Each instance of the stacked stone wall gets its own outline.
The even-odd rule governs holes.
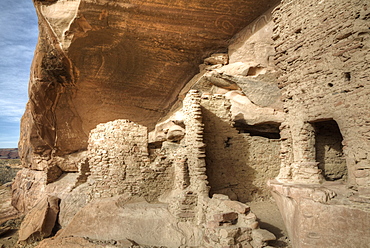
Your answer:
[[[187,147],[186,151],[186,155],[188,159],[189,172],[190,178],[190,184],[198,193],[207,195],[208,193],[206,170],[205,161],[205,145],[203,141],[203,135],[204,129],[203,118],[200,104],[201,100],[199,93],[195,90],[190,90],[190,91],[184,100],[183,107],[183,111],[185,116],[184,121],[186,133],[184,138],[185,146]]]
[[[183,122],[185,126],[185,135],[180,144],[181,148],[176,151],[177,155],[176,163],[174,163],[175,169],[175,191],[177,194],[171,204],[171,209],[180,221],[202,221],[204,214],[204,207],[201,203],[207,198],[209,190],[206,172],[205,155],[205,145],[203,141],[203,129],[202,114],[200,104],[200,96],[198,91],[194,90],[190,90],[183,102],[183,107],[182,111],[183,115]]]
[[[310,123],[322,120],[333,120],[337,122],[344,140],[343,148],[348,168],[349,183],[363,189],[370,186],[369,176],[370,146],[369,98],[370,90],[369,76],[370,72],[369,62],[370,58],[370,6],[366,1],[358,0],[325,1],[313,0],[304,0],[298,1],[284,0],[279,7],[275,9],[273,16],[275,24],[273,38],[275,42],[276,57],[274,62],[283,75],[279,78],[279,85],[282,90],[285,111],[289,116],[283,126],[290,129],[283,138],[285,140],[292,139],[293,149],[286,145],[287,151],[292,152],[294,149],[294,163],[310,163],[314,166],[315,156],[311,151],[315,141],[315,134],[311,135]],[[291,155],[284,155],[288,162]],[[281,177],[289,177],[288,172]],[[313,167],[309,169],[315,173]]]
[[[267,199],[270,195],[266,185],[267,180],[274,178],[279,173],[280,163],[279,155],[280,149],[280,142],[276,139],[270,139],[259,136],[251,136],[247,133],[239,133],[237,129],[233,127],[230,110],[231,104],[223,95],[216,95],[209,97],[204,97],[201,103],[202,107],[203,121],[205,125],[204,138],[206,145],[206,153],[207,173],[211,188],[210,194],[226,194],[232,199],[244,202]]]
[[[93,185],[93,197],[109,197],[125,193],[136,195],[145,196],[149,200],[153,200],[153,196],[157,196],[167,190],[171,187],[172,176],[171,169],[168,169],[171,163],[158,163],[158,160],[154,161],[154,170],[151,166],[148,151],[148,147],[147,128],[127,120],[117,120],[115,121],[98,125],[90,134],[88,150],[90,154],[89,164],[91,173],[89,180]],[[160,160],[166,160],[164,155]]]

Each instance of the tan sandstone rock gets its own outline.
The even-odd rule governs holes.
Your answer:
[[[157,246],[178,247],[186,243],[188,245],[199,245],[200,241],[200,233],[189,224],[185,223],[178,225],[176,219],[168,210],[167,204],[150,204],[142,200],[137,202],[133,201],[121,205],[119,196],[112,198],[98,199],[88,204],[77,213],[68,226],[63,229],[58,235],[57,239],[68,237],[72,235],[75,237],[86,237],[93,240],[121,240],[125,238],[132,240],[142,245]],[[183,234],[187,234],[184,238]]]
[[[41,199],[30,212],[26,215],[24,220],[21,225],[19,232],[19,238],[18,243],[23,244],[40,240],[51,235],[54,225],[55,227],[57,217],[59,210],[58,204],[60,199],[52,196],[48,196]]]
[[[50,157],[52,149],[59,155],[64,155],[87,147],[88,132],[99,123],[121,118],[129,119],[143,125],[153,128],[158,119],[168,112],[184,84],[196,73],[199,61],[214,51],[225,50],[228,40],[245,26],[277,1],[266,1],[246,2],[242,0],[231,1],[193,1],[189,2],[164,0],[156,1],[143,0],[135,1],[104,1],[78,0],[41,1],[36,0],[35,5],[39,17],[40,31],[40,38],[37,46],[31,73],[30,90],[30,101],[22,122],[21,155],[28,163],[32,163],[32,157],[36,154]],[[219,56],[214,56],[214,61],[208,63],[227,63]]]

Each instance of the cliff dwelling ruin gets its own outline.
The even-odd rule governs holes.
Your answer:
[[[39,19],[39,39],[32,66],[29,87],[29,101],[22,121],[19,148],[23,169],[19,171],[12,186],[12,205],[25,216],[20,229],[18,246],[40,241],[36,247],[225,247],[234,248],[287,247],[302,248],[323,247],[367,247],[370,243],[370,27],[370,3],[362,0],[283,0],[257,1],[235,0],[202,1],[132,0],[33,0]],[[279,209],[270,215],[280,219],[282,227],[277,228],[269,219],[258,218],[273,209]]]

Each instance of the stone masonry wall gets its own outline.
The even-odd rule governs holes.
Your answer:
[[[369,79],[370,69],[369,65],[370,55],[370,7],[368,1],[356,0],[327,1],[311,0],[283,0],[280,6],[275,9],[273,16],[275,24],[273,38],[275,42],[276,57],[275,62],[282,74],[279,80],[279,85],[282,90],[285,111],[288,115],[282,131],[282,140],[291,141],[284,145],[286,152],[283,156],[283,160],[288,163],[289,169],[284,168],[279,178],[290,178],[296,174],[294,167],[298,168],[307,167],[302,174],[309,181],[316,182],[321,180],[319,176],[310,176],[318,173],[314,147],[315,141],[315,133],[310,123],[325,120],[335,120],[343,137],[343,149],[348,169],[348,184],[356,187],[364,194],[369,194],[367,190],[370,186],[370,125],[369,104],[370,86]],[[289,159],[293,154],[293,161]]]
[[[205,162],[205,145],[203,141],[203,127],[204,125],[202,121],[203,118],[200,104],[201,100],[199,93],[195,90],[190,90],[183,102],[183,111],[185,115],[184,123],[186,128],[186,133],[184,139],[187,149],[186,151],[188,160],[190,180],[190,187],[200,194],[207,195],[208,193],[207,180]]]
[[[208,196],[209,189],[206,172],[205,155],[205,145],[203,142],[203,129],[202,114],[200,106],[200,96],[198,91],[191,89],[184,99],[182,112],[183,116],[183,122],[185,126],[185,136],[180,142],[180,148],[175,152],[177,157],[175,164],[174,162],[175,172],[174,200],[171,200],[170,207],[171,210],[181,222],[190,221],[201,221],[204,217],[204,207],[202,203]]]
[[[90,135],[88,148],[90,153],[89,163],[91,174],[89,179],[93,186],[93,197],[109,197],[125,193],[143,196],[149,200],[153,200],[153,195],[157,196],[172,187],[172,174],[169,168],[170,163],[156,163],[153,169],[150,165],[148,150],[147,128],[127,120],[117,120],[99,125],[91,131]],[[150,183],[156,182],[155,188]]]
[[[205,125],[204,138],[206,145],[206,158],[208,179],[211,187],[210,194],[223,194],[228,195],[231,199],[243,202],[258,200],[263,200],[269,197],[270,195],[266,185],[267,180],[274,178],[279,173],[280,163],[279,155],[280,149],[280,143],[278,139],[270,139],[259,136],[251,136],[247,133],[239,133],[237,129],[233,127],[230,110],[231,104],[223,95],[215,95],[210,97],[203,97],[201,104],[202,105],[203,121]]]

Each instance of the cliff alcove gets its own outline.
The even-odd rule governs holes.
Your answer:
[[[65,247],[74,243],[84,247],[206,247],[364,247],[369,244],[370,164],[369,86],[370,6],[361,0],[339,1],[287,1],[256,1],[234,0],[206,1],[126,0],[109,1],[73,0],[41,1],[34,0],[39,19],[40,32],[29,83],[30,100],[23,118],[19,149],[23,167],[12,184],[12,205],[26,216],[21,226],[19,246],[43,239],[37,247]],[[49,238],[55,225],[59,230],[55,237]],[[271,209],[278,207],[281,214]]]

